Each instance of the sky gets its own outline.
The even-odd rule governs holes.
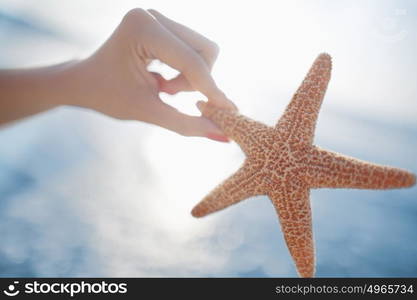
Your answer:
[[[71,107],[62,107],[0,129],[0,276],[64,276],[163,277],[294,277],[296,271],[285,244],[273,206],[266,197],[256,197],[202,219],[194,219],[189,212],[210,190],[239,167],[245,157],[235,143],[223,144],[199,138],[189,138],[140,122],[115,120],[92,111]],[[271,125],[277,120],[317,55],[325,51],[333,57],[332,78],[324,100],[316,130],[315,145],[372,162],[400,167],[417,173],[417,86],[415,82],[417,70],[417,4],[411,1],[101,1],[1,0],[0,5],[0,68],[40,66],[88,56],[104,42],[128,10],[134,7],[154,8],[216,41],[221,50],[213,72],[216,82],[237,105],[243,114]],[[414,230],[417,226],[417,187],[409,189],[382,191],[335,189],[312,190],[311,195],[317,262],[316,275],[320,277],[417,276],[417,243]],[[198,114],[194,103],[204,97],[198,93],[184,93],[173,96],[162,95],[163,100],[187,113]],[[175,71],[156,63],[153,68],[167,77],[174,76]]]

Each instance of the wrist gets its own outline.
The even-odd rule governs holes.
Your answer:
[[[78,63],[74,62],[69,62],[63,64],[41,68],[26,69],[4,70],[0,70],[0,124],[15,121],[68,103],[77,88],[73,88],[79,84],[73,79],[76,78],[74,66]]]
[[[80,106],[84,106],[86,95],[85,96],[86,91],[87,77],[84,71],[84,60],[74,60],[58,65],[52,67],[43,77],[47,86],[49,86],[48,91],[49,95],[44,98],[49,102],[47,104],[52,108],[65,105]]]

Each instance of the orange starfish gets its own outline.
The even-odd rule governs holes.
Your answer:
[[[241,168],[217,187],[192,209],[193,217],[201,217],[227,207],[252,196],[261,195],[268,195],[277,211],[286,242],[300,276],[305,277],[313,277],[315,272],[315,254],[312,230],[312,221],[309,194],[311,188],[339,188],[384,189],[407,187],[414,185],[416,180],[415,175],[404,170],[370,163],[319,148],[313,144],[315,126],[321,104],[330,78],[331,68],[331,57],[327,54],[320,54],[275,127],[270,127],[233,112],[219,109],[200,101],[197,105],[204,115],[218,125],[226,135],[238,143],[247,157]]]

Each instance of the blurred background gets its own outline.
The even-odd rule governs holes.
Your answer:
[[[226,210],[202,219],[194,219],[190,214],[191,208],[216,185],[239,167],[244,158],[237,144],[222,144],[199,138],[186,138],[144,123],[115,120],[91,111],[70,107],[62,107],[0,129],[0,276],[222,276],[281,277],[297,275],[285,244],[273,206],[265,196],[250,199]],[[40,66],[88,56],[104,42],[128,10],[135,7],[154,8],[216,41],[222,49],[213,73],[218,85],[237,103],[242,113],[272,125],[278,119],[315,58],[321,52],[329,52],[333,58],[333,74],[317,125],[315,143],[324,148],[378,163],[405,168],[417,174],[417,34],[417,3],[413,1],[159,1],[107,1],[0,0],[0,68]],[[322,189],[311,192],[317,259],[317,276],[335,277],[368,276],[417,276],[417,187],[409,189],[384,191]],[[173,96],[163,95],[163,99],[184,112],[197,114],[194,103],[203,97],[196,92]],[[175,73],[168,68],[156,63],[153,67],[168,77]]]

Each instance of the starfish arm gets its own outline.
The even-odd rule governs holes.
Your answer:
[[[202,217],[225,208],[241,201],[247,198],[261,194],[259,177],[256,173],[256,170],[251,167],[248,163],[245,163],[239,170],[224,181],[211,192],[201,201],[193,209],[191,213],[195,217]]]
[[[331,57],[327,54],[322,53],[317,57],[301,85],[296,92],[276,126],[279,135],[285,140],[300,141],[311,145],[313,142],[315,127],[320,108],[331,74]]]
[[[408,187],[414,185],[416,181],[415,175],[407,171],[397,168],[374,164],[336,153],[321,149],[317,147],[313,147],[308,159],[307,174],[307,180],[312,188],[324,188],[328,187],[339,188],[379,189],[386,189]]]
[[[269,196],[277,212],[286,243],[292,257],[295,262],[298,273],[302,277],[313,277],[315,270],[315,254],[312,227],[311,211],[309,197],[309,188],[303,184],[295,184],[296,181],[279,190],[273,191]]]
[[[250,155],[256,151],[261,151],[265,144],[272,141],[271,128],[261,123],[240,114],[226,110],[220,109],[211,105],[201,102],[199,104],[203,112],[203,116],[204,116],[214,122],[225,134],[236,142],[242,149],[246,155]]]

